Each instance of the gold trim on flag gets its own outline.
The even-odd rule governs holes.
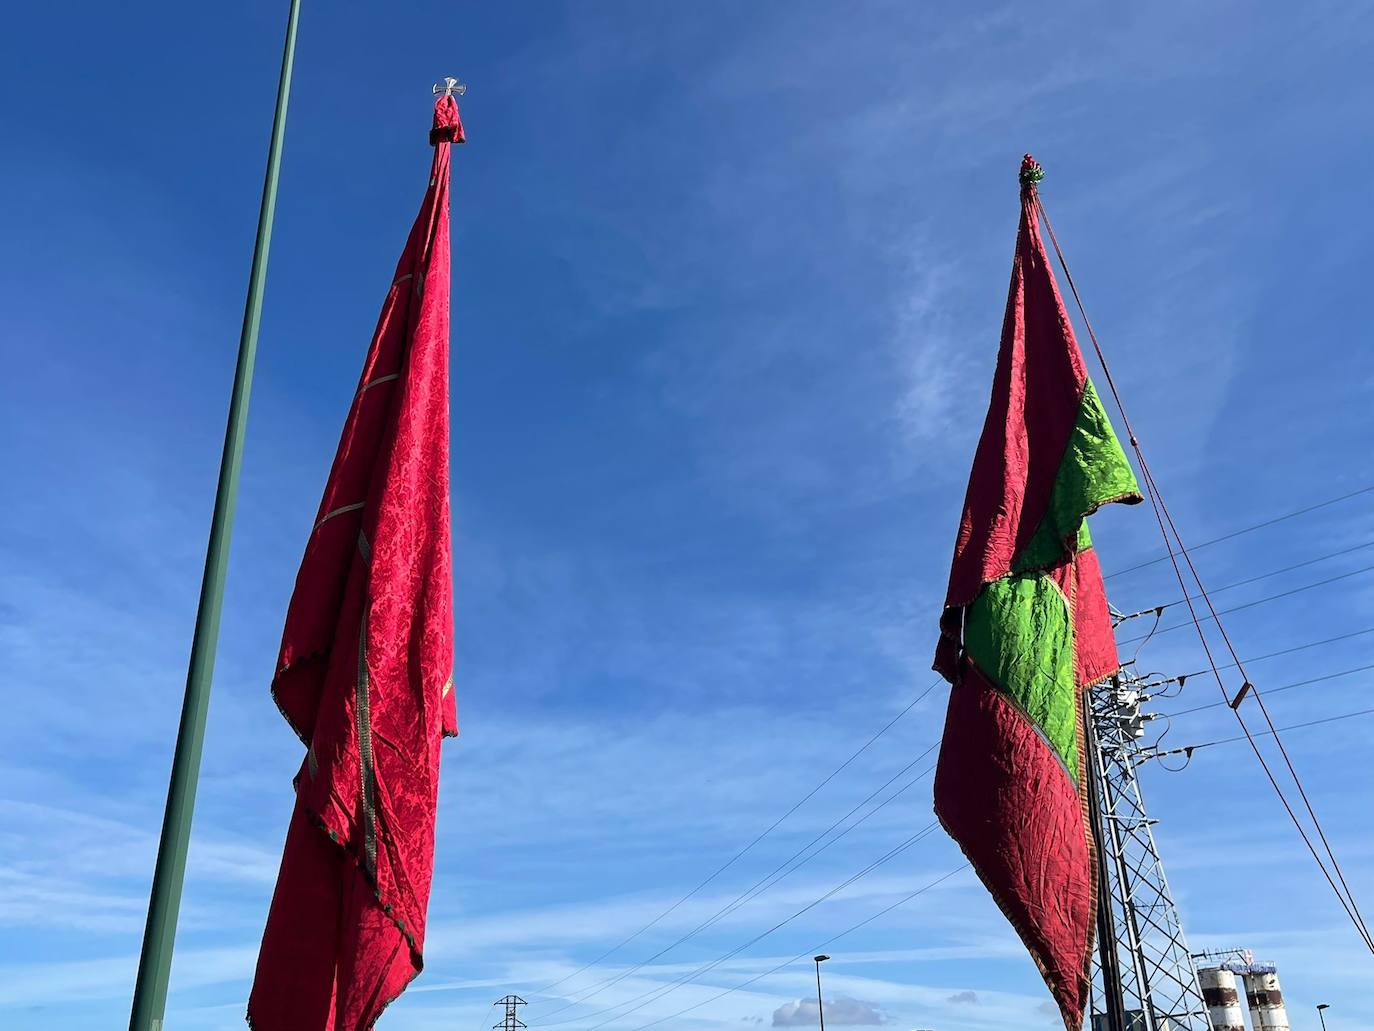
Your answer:
[[[318,521],[312,529],[312,533],[317,530],[325,523],[337,516],[365,508],[366,502],[359,502],[335,509],[329,512]]]
[[[385,375],[369,381],[362,386],[359,392],[361,393],[365,392],[373,387],[390,381],[394,381],[400,379],[400,373],[392,373],[394,374]]]

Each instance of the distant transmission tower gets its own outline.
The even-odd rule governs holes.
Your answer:
[[[1136,774],[1137,767],[1151,756],[1140,744],[1148,718],[1140,711],[1145,682],[1124,671],[1089,689],[1093,767],[1096,795],[1093,806],[1103,867],[1098,960],[1094,968],[1091,1031],[1210,1031],[1207,1011],[1199,988],[1197,972],[1165,874]],[[1110,939],[1115,949],[1104,947]]]
[[[522,1031],[527,1028],[526,1024],[517,1018],[517,1007],[527,1005],[526,1001],[515,995],[509,994],[493,1004],[497,1006],[504,1006],[505,1012],[503,1020],[492,1027],[492,1031]]]

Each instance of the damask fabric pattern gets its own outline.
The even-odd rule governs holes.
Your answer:
[[[446,95],[436,105],[431,141],[435,148],[428,189],[398,265],[368,352],[289,606],[272,693],[282,713],[307,747],[295,784],[295,803],[248,1007],[248,1022],[259,1031],[349,1031],[370,1026],[422,968],[426,915],[432,872],[441,739],[458,732],[452,687],[453,631],[449,488],[449,189],[451,144],[465,139],[456,104]]]
[[[1117,670],[1118,662],[1100,569],[1085,520],[1104,503],[1141,501],[1134,476],[1089,379],[1040,237],[1034,183],[1025,181],[1010,292],[990,404],[973,465],[956,545],[934,667],[953,684],[935,783],[935,811],[1024,941],[1072,1031],[1079,1031],[1088,999],[1096,898],[1096,866],[1086,808],[1083,689]]]

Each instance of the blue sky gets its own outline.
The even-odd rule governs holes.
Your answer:
[[[779,965],[959,866],[957,850],[939,831],[708,973],[637,1010],[591,1017],[726,954],[865,867],[932,819],[928,778],[757,899],[574,1009],[552,1011],[673,942],[746,889],[936,740],[945,702],[940,688],[713,884],[623,950],[541,994],[659,914],[766,827],[935,679],[928,666],[966,471],[986,401],[1015,231],[1017,162],[1030,149],[1048,169],[1043,193],[1155,469],[1188,539],[1200,540],[1372,484],[1368,275],[1372,13],[1366,4],[969,5],[965,4],[318,4],[306,0],[226,607],[167,1025],[192,1031],[239,1027],[300,756],[266,691],[293,576],[389,274],[423,190],[431,82],[449,73],[471,82],[454,185],[453,417],[460,740],[446,745],[427,972],[382,1021],[392,1031],[488,1027],[501,994],[520,992],[529,1025],[628,1031],[703,1002],[659,1027],[713,1031],[807,1019],[811,966],[796,962],[712,1003],[710,996]],[[0,608],[8,742],[0,757],[0,1026],[21,1031],[122,1027],[128,1008],[189,643],[261,177],[285,4],[72,4],[17,7],[0,44],[6,144],[0,163],[0,279],[7,374],[1,407]],[[1314,1003],[1329,1001],[1331,1030],[1374,1029],[1370,965],[1246,752],[1232,744],[1202,751],[1184,773],[1142,773],[1192,944],[1247,946],[1279,964],[1296,1029],[1315,1028]],[[831,946],[825,993],[845,1019],[940,1030],[1055,1027],[1034,969],[989,900],[963,873]],[[1374,907],[1374,779],[1367,717],[1287,737],[1358,895]],[[1374,540],[1374,493],[1201,551],[1203,574],[1221,585]],[[1374,626],[1371,573],[1240,612],[1227,623],[1245,656]],[[1276,686],[1373,662],[1371,634],[1255,664],[1256,682]],[[1368,708],[1369,672],[1275,694],[1270,707],[1284,724]],[[1108,572],[1157,553],[1148,511],[1104,513],[1094,530]],[[1358,551],[1223,594],[1234,605],[1370,564]],[[1108,582],[1123,610],[1175,598],[1165,565]],[[1181,630],[1152,641],[1141,660],[1169,673],[1199,668],[1198,644]],[[1174,720],[1170,743],[1234,734],[1223,709]],[[1215,687],[1196,679],[1174,708],[1215,701]]]

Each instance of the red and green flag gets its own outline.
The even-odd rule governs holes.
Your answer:
[[[1081,1028],[1088,997],[1097,897],[1095,850],[1087,813],[1084,690],[1119,667],[1100,568],[1085,519],[1105,503],[1141,501],[1136,480],[1089,377],[1053,275],[1040,231],[1036,191],[1041,169],[1028,155],[1022,165],[1021,217],[992,396],[972,468],[954,554],[934,667],[953,684],[935,782],[935,811],[1029,949],[1071,1030]]]

